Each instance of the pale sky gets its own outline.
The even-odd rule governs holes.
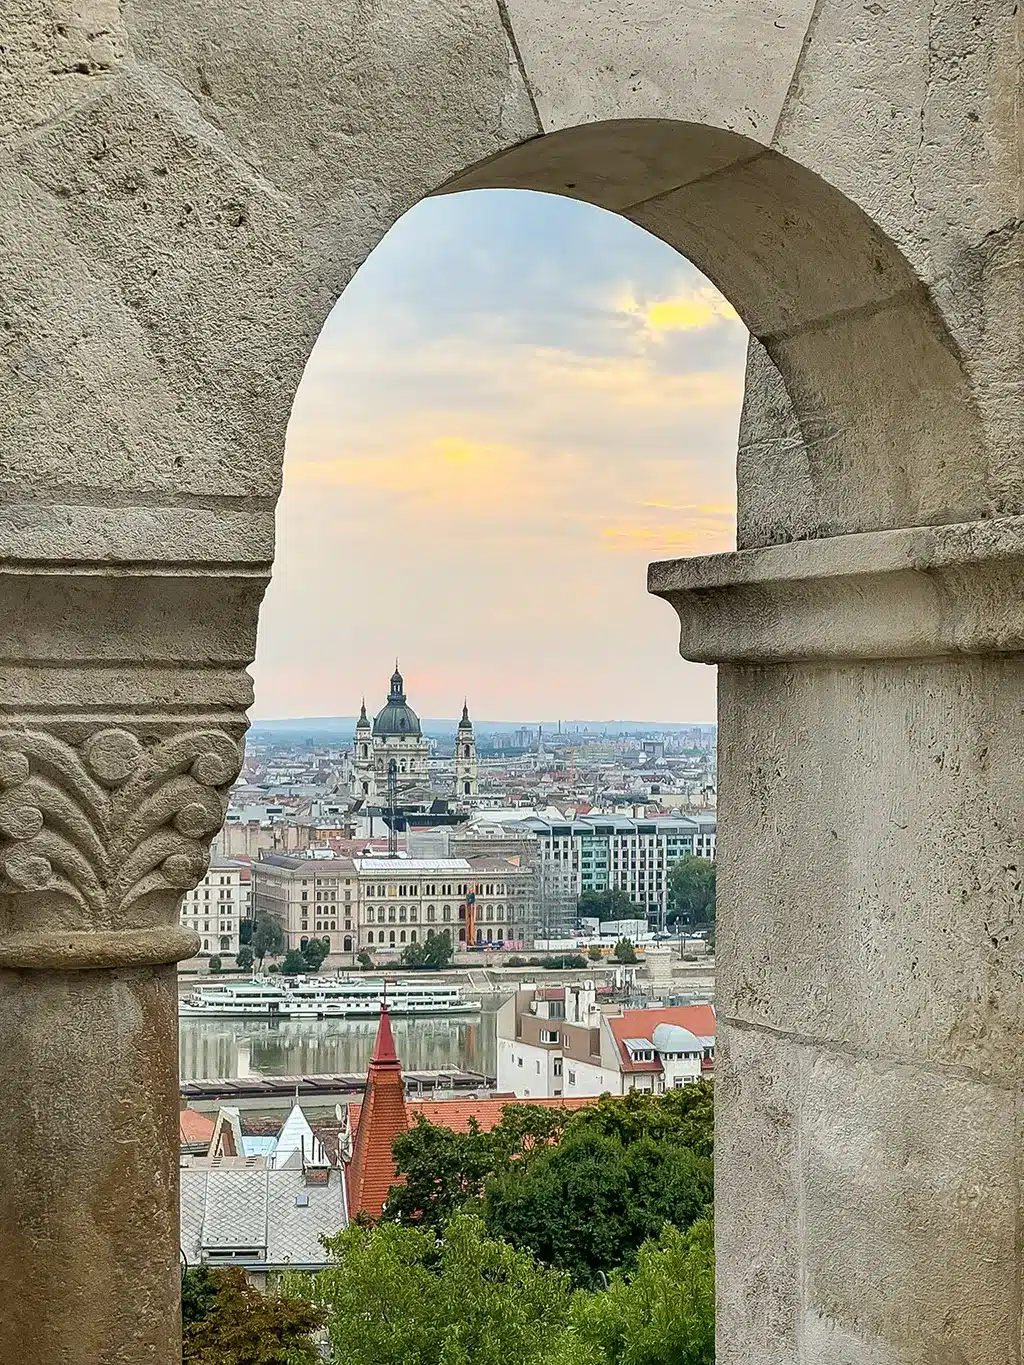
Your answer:
[[[745,327],[708,281],[672,249],[621,218],[573,201],[526,192],[482,191],[424,201],[401,219],[356,275],[323,328],[296,397],[289,430],[274,577],[261,616],[254,716],[261,719],[354,714],[364,692],[371,712],[381,707],[396,656],[400,657],[411,703],[422,716],[456,716],[466,695],[475,718],[497,720],[545,718],[711,721],[715,718],[714,671],[679,659],[676,615],[644,589],[648,561],[733,548],[735,519],[735,454],[746,341]]]

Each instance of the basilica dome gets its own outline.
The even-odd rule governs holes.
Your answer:
[[[390,692],[386,704],[377,714],[374,719],[372,732],[375,737],[395,737],[408,736],[419,737],[421,733],[420,721],[416,714],[407,703],[402,675],[397,668],[392,676]]]

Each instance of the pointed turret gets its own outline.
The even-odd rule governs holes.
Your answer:
[[[458,730],[472,729],[472,723],[468,711],[468,701],[464,700],[464,704],[461,719],[458,726]]]
[[[357,730],[370,729],[370,723],[367,714],[365,702],[365,696],[362,700],[360,713],[356,728]]]
[[[380,1217],[389,1188],[397,1181],[392,1148],[393,1140],[411,1126],[405,1099],[401,1065],[397,1055],[387,1005],[382,1008],[353,1147],[353,1155],[347,1171],[349,1218],[353,1220],[360,1214],[372,1218]]]

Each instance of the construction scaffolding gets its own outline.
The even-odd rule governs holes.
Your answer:
[[[562,941],[571,939],[578,915],[575,880],[570,866],[537,861],[534,867],[533,941]]]

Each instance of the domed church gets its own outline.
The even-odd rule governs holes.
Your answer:
[[[381,802],[386,799],[388,766],[391,759],[395,760],[399,794],[414,788],[427,788],[430,784],[428,769],[429,742],[422,734],[420,719],[408,703],[403,678],[396,662],[386,703],[370,723],[363,701],[354,736],[353,793],[367,802]],[[462,719],[459,724],[452,783],[456,795],[464,800],[477,793],[477,765],[475,743],[468,708],[464,705]]]

